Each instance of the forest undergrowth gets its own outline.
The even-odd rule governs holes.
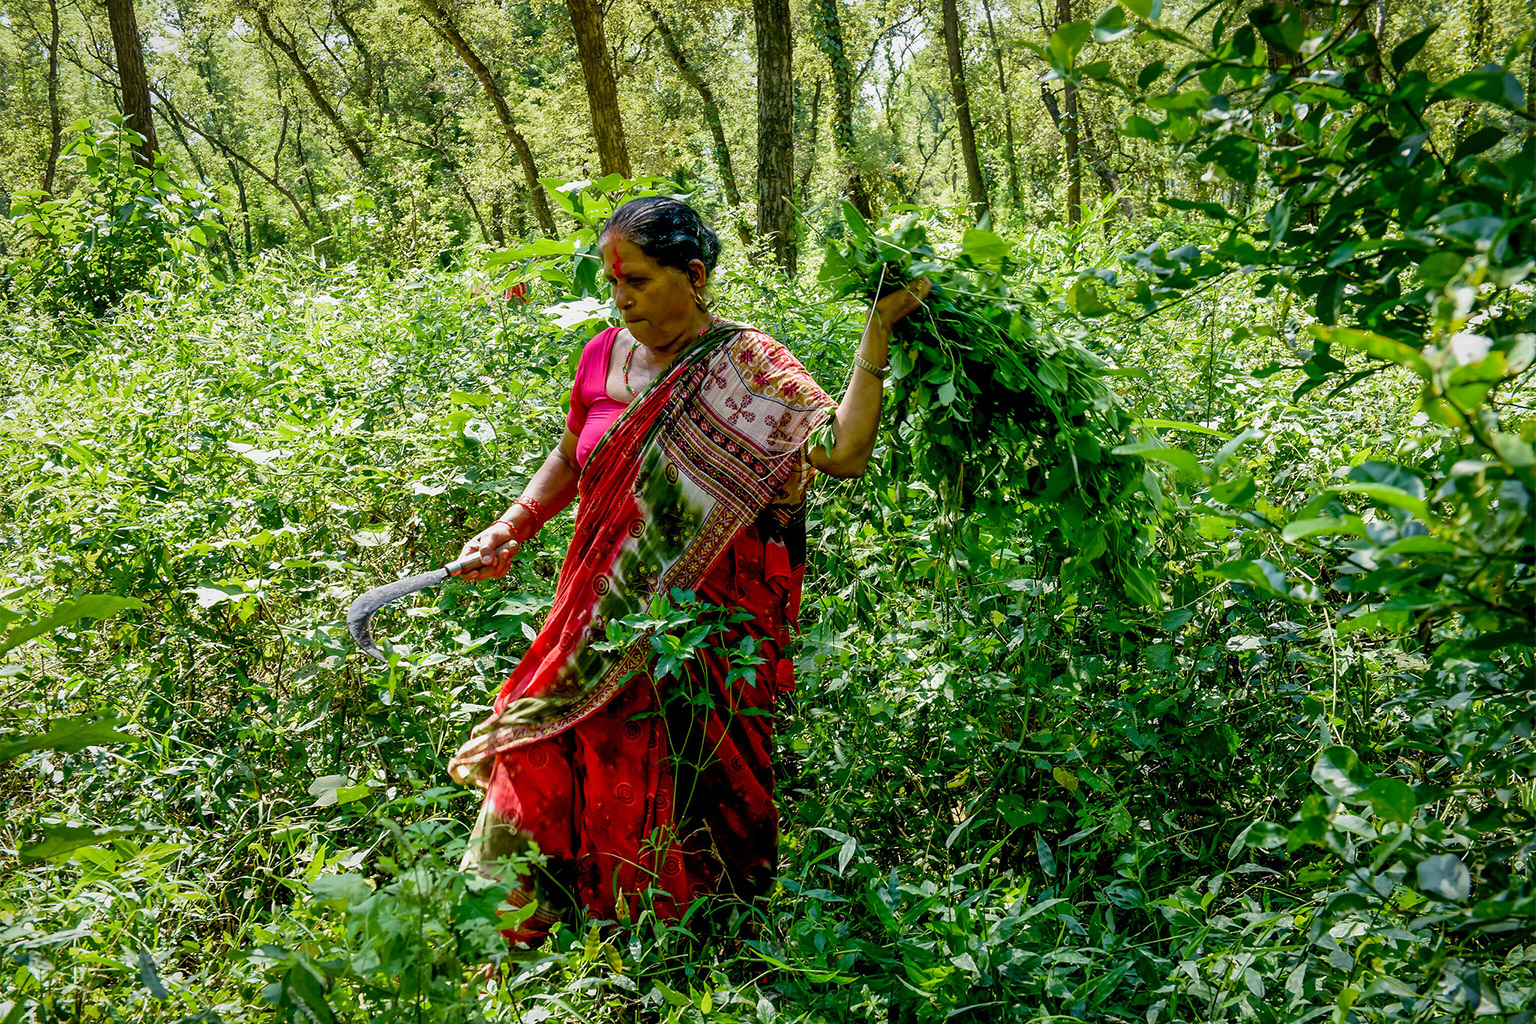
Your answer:
[[[559,434],[575,357],[604,303],[590,258],[595,226],[625,192],[666,186],[657,179],[574,184],[554,192],[573,233],[500,254],[464,253],[456,271],[270,251],[238,278],[197,261],[218,243],[211,196],[132,162],[127,131],[76,127],[81,186],[70,200],[13,202],[0,324],[0,800],[0,1024],[66,1021],[1048,1021],[1445,1021],[1486,1017],[1530,1024],[1536,1001],[1536,660],[1532,660],[1536,157],[1519,82],[1498,64],[1437,82],[1412,66],[1427,32],[1382,53],[1356,23],[1307,24],[1290,4],[1268,4],[1199,45],[1134,2],[1058,30],[1040,52],[1057,74],[1116,91],[1128,108],[1121,135],[1164,146],[1231,186],[1232,204],[1169,198],[1167,216],[1038,229],[1019,239],[914,208],[871,221],[819,212],[824,276],[787,280],[736,250],[722,267],[721,310],[781,337],[829,389],[846,374],[860,308],[833,295],[877,266],[932,275],[943,287],[898,342],[896,412],[866,477],[817,485],[795,695],[778,718],[782,861],[771,897],[703,937],[674,921],[572,922],[535,950],[509,950],[496,930],[503,888],[457,872],[475,796],[448,784],[443,765],[543,621],[571,525],[561,517],[496,585],[447,584],[377,618],[387,669],[353,650],[341,615],[358,592],[441,563],[516,496]],[[1188,65],[1148,64],[1130,87],[1088,54],[1136,31],[1186,48]],[[710,642],[685,594],[655,612],[696,647]],[[961,474],[1007,429],[1007,478]],[[1051,414],[1035,427],[993,399],[1027,393]],[[1297,55],[1305,31],[1312,56],[1276,71],[1265,48]]]
[[[1431,668],[1417,639],[1338,634],[1330,601],[1307,604],[1210,571],[1256,543],[1171,481],[1155,533],[1164,606],[1152,610],[1060,583],[1061,562],[1003,530],[944,537],[932,497],[880,474],[818,490],[797,697],[780,724],[785,842],[781,882],[756,926],[702,947],[666,922],[563,931],[542,950],[509,956],[494,929],[496,894],[452,871],[473,813],[471,796],[448,785],[441,768],[539,622],[569,527],[565,516],[500,585],[449,584],[380,622],[402,660],[383,672],[352,651],[340,614],[356,592],[443,559],[516,493],[557,433],[578,339],[531,309],[472,295],[465,274],[432,273],[394,282],[364,268],[275,259],[236,288],[165,303],[137,301],[100,328],[42,315],[10,317],[6,380],[7,618],[68,613],[70,596],[111,593],[134,601],[117,615],[62,624],[6,669],[5,729],[18,736],[105,718],[127,723],[4,764],[6,867],[0,901],[11,1005],[50,1020],[258,1020],[269,1003],[300,1019],[622,1019],[638,1010],[666,1020],[1033,1019],[1287,1019],[1400,1006],[1405,1017],[1527,1006],[1533,982],[1525,935],[1449,927],[1469,895],[1410,872],[1373,897],[1352,868],[1377,849],[1381,804],[1328,814],[1322,843],[1266,850],[1244,841],[1253,822],[1284,823],[1366,768],[1419,785],[1453,784],[1458,766],[1422,748],[1402,701]],[[1148,432],[1186,439],[1204,458],[1244,431],[1264,440],[1228,454],[1265,490],[1256,507],[1276,512],[1362,463],[1403,459],[1413,389],[1384,375],[1344,400],[1293,400],[1294,378],[1251,374],[1285,347],[1262,332],[1234,346],[1229,331],[1275,323],[1267,304],[1217,292],[1091,345],[1124,371],[1122,399]],[[856,311],[754,278],[735,266],[724,307],[783,336],[825,380],[835,380],[856,328]],[[1424,826],[1444,828],[1467,808],[1449,795],[1424,810]],[[1065,258],[1054,237],[1034,244],[1039,266]],[[1306,568],[1271,545],[1263,552],[1291,574]],[[1479,842],[1452,848],[1480,875]],[[1513,800],[1530,815],[1536,796],[1526,783]],[[1528,877],[1527,847],[1504,867]]]

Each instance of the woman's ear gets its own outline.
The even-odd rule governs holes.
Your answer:
[[[703,288],[707,284],[708,270],[701,260],[695,259],[690,261],[688,275],[691,283],[696,289]]]

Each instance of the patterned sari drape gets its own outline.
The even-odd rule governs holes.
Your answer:
[[[682,743],[659,705],[649,640],[642,636],[622,650],[598,650],[607,623],[645,611],[654,596],[679,588],[751,613],[739,631],[763,643],[765,685],[749,695],[727,681],[724,665],[702,666],[719,704],[765,717],[779,688],[784,616],[798,600],[798,575],[791,579],[783,549],[755,526],[799,466],[802,446],[835,404],[779,342],[743,324],[717,324],[629,406],[594,449],[582,474],[574,537],[560,574],[553,606],[531,647],[503,684],[492,711],[449,762],[452,778],[487,790],[465,864],[499,877],[498,861],[535,841],[550,858],[584,864],[585,875],[572,898],[600,916],[613,916],[650,886],[666,895],[656,903],[665,910],[728,878],[733,858],[716,835],[693,841],[678,832],[681,802],[674,746]],[[721,835],[749,837],[775,825],[764,723],[711,722],[709,715],[679,726],[720,768],[688,775],[688,794],[717,792],[720,804],[710,812],[727,820]],[[539,934],[554,917],[542,906],[524,928],[524,935]],[[725,864],[712,870],[688,868],[701,857]],[[513,903],[535,898],[524,888]]]

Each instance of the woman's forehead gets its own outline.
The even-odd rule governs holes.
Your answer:
[[[645,266],[655,267],[654,263],[641,248],[626,238],[610,235],[602,240],[601,248],[602,258],[606,267],[619,268],[620,266],[638,268]]]

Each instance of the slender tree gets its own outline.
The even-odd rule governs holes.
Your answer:
[[[956,0],[942,0],[942,32],[947,54],[951,88],[960,135],[962,154],[965,165],[972,214],[979,220],[990,211],[989,201],[979,162],[963,66]]]
[[[720,171],[727,200],[734,211],[739,211],[743,203],[738,187],[725,135],[719,106],[710,87],[690,64],[670,27],[659,10],[648,2],[645,7],[663,42],[664,47],[680,75],[699,95],[703,108],[703,116],[712,136],[715,159]]]
[[[359,99],[365,107],[372,108],[374,104],[375,82],[375,75],[373,54],[364,37],[356,28],[345,0],[330,0],[330,8],[333,15],[346,33],[353,46],[357,51],[362,64],[362,80],[357,92]]]
[[[831,64],[833,85],[833,140],[847,197],[865,219],[871,216],[870,200],[862,178],[853,123],[853,72],[845,51],[843,34],[836,0],[812,0],[811,5],[814,39]]]
[[[1012,110],[1004,68],[1002,50],[999,44],[989,0],[983,0],[983,8],[991,46],[996,60],[999,90],[1005,125],[1005,156],[1008,168],[1008,182],[1010,197],[1016,208],[1022,205],[1012,114]]]
[[[312,227],[308,215],[298,197],[273,173],[269,173],[240,152],[210,123],[196,124],[178,110],[170,98],[158,90],[153,91],[167,116],[180,121],[186,127],[199,134],[231,162],[237,162],[250,170],[286,199],[293,207],[297,215],[306,228]],[[244,208],[244,187],[236,173],[236,180],[242,194],[242,207]],[[250,251],[249,228],[247,224],[247,253]],[[286,130],[286,106],[284,110],[285,118],[284,125]],[[278,161],[274,158],[274,169]]]
[[[44,166],[40,189],[46,194],[52,195],[62,140],[62,120],[58,93],[59,77],[60,22],[58,0],[48,0],[49,24],[46,30],[37,24],[30,8],[23,6],[19,13],[42,45],[47,55],[46,89],[50,127],[49,149]]]
[[[820,102],[825,79],[817,77],[808,115],[808,131],[799,182],[799,191],[802,198],[808,195],[810,179],[816,167]]]
[[[792,45],[789,0],[753,0],[758,60],[758,231],[778,265],[792,278],[796,269],[796,244],[792,198],[794,176]]]
[[[1082,176],[1079,149],[1079,120],[1077,86],[1067,79],[1063,84],[1061,116],[1057,123],[1064,140],[1066,170],[1068,178],[1067,211],[1068,223],[1075,225],[1081,222],[1081,196]],[[1071,0],[1056,0],[1056,29],[1072,20]]]
[[[267,11],[258,7],[253,10],[257,24],[262,32],[289,60],[314,103],[336,132],[361,169],[367,170],[370,166],[368,156],[362,144],[315,78],[303,56],[298,51],[295,37],[279,18],[278,25],[282,31],[275,29]]]
[[[129,126],[144,138],[135,148],[139,163],[152,168],[159,147],[155,130],[146,69],[132,0],[107,0],[106,4],[119,77],[123,112]]]
[[[1069,122],[1063,112],[1055,94],[1043,83],[1041,89],[1042,102],[1058,132],[1065,139],[1073,139],[1079,167],[1079,198],[1080,194],[1080,162],[1085,158],[1098,179],[1106,196],[1121,193],[1122,184],[1118,174],[1097,144],[1092,132],[1091,121],[1086,112],[1080,108],[1076,118]],[[1133,215],[1133,207],[1128,197],[1120,194],[1118,203],[1123,215],[1128,218]]]
[[[452,47],[464,63],[480,82],[491,101],[508,142],[517,154],[522,167],[536,217],[543,233],[551,238],[557,235],[557,228],[545,193],[541,184],[531,148],[518,129],[505,95],[490,70],[472,49],[454,24],[443,0],[420,0],[431,25]]]
[[[567,6],[575,36],[587,92],[593,133],[603,174],[618,173],[627,178],[632,175],[618,102],[617,90],[604,29],[604,12],[599,0],[567,0]]]

